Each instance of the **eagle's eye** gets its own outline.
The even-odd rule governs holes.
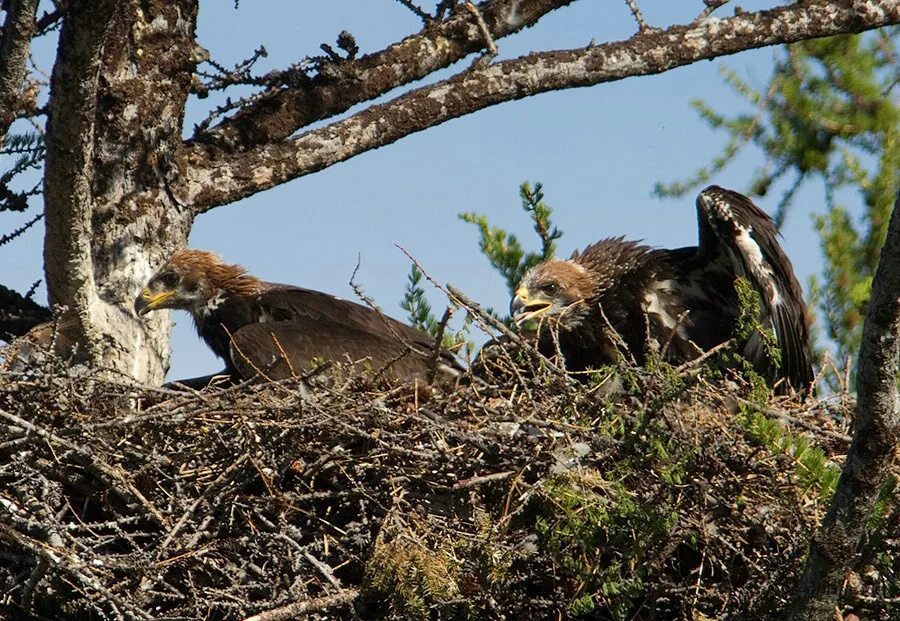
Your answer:
[[[159,281],[166,290],[174,290],[178,285],[180,279],[175,273],[171,272],[167,272],[158,276]]]
[[[559,292],[560,288],[558,284],[554,283],[549,283],[540,287],[540,291],[548,297],[552,297],[556,296]]]

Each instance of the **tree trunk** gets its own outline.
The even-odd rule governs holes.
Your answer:
[[[45,184],[46,233],[45,266],[50,301],[59,315],[74,320],[65,337],[80,344],[80,357],[141,381],[159,383],[168,368],[168,313],[157,313],[146,322],[138,321],[131,308],[140,287],[171,251],[185,243],[194,216],[175,201],[168,190],[169,154],[180,144],[185,104],[193,72],[203,53],[194,42],[197,8],[196,0],[156,0],[149,2],[99,0],[72,4],[64,20],[51,85]]]
[[[852,566],[860,541],[865,535],[879,491],[887,478],[900,435],[900,409],[898,405],[898,356],[900,352],[900,194],[898,194],[872,286],[872,293],[864,325],[857,377],[858,394],[853,439],[830,507],[818,532],[810,543],[810,552],[791,615],[794,621],[831,619],[837,607],[844,572]]]

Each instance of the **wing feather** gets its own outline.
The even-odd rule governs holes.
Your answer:
[[[710,186],[701,192],[697,200],[700,235],[699,255],[704,256],[726,256],[730,258],[736,275],[746,277],[761,295],[763,307],[763,319],[771,322],[782,357],[780,370],[768,369],[770,377],[783,377],[796,389],[806,389],[812,381],[813,377],[809,354],[809,337],[802,291],[788,259],[777,240],[778,233],[771,219],[744,195],[716,186]],[[748,357],[757,361],[765,359],[762,340],[752,341]]]
[[[410,362],[399,365],[405,368],[413,364],[425,369],[434,349],[434,341],[429,335],[365,306],[321,292],[294,286],[267,283],[258,299],[262,312],[261,323],[248,325],[235,333],[234,337],[243,336],[237,345],[251,337],[262,349],[252,357],[265,358],[264,352],[275,347],[271,334],[278,338],[282,349],[288,347],[294,368],[306,368],[313,359],[337,360],[370,358],[374,366],[386,364],[398,356],[409,358]],[[451,352],[440,350],[441,365],[456,371],[463,369]]]

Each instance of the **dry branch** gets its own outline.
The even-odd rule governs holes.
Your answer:
[[[486,48],[485,39],[469,13],[461,11],[440,22],[427,25],[422,31],[384,49],[355,60],[328,65],[325,71],[300,85],[274,88],[257,98],[233,117],[225,120],[217,126],[193,137],[199,143],[217,145],[230,150],[245,150],[258,145],[285,139],[303,127],[346,111],[354,105],[377,98],[395,88],[410,84]],[[573,0],[489,0],[478,7],[493,40],[500,39],[537,23],[542,17],[556,9],[570,4]]]
[[[294,603],[275,609],[267,611],[249,617],[244,621],[286,621],[307,613],[325,610],[352,602],[358,595],[358,590],[348,589],[333,595]]]
[[[859,0],[846,4],[819,3],[795,4],[756,13],[743,13],[727,19],[709,19],[686,26],[674,26],[662,32],[642,32],[625,41],[571,50],[538,53],[469,70],[433,85],[414,90],[384,104],[372,106],[348,118],[292,138],[258,144],[248,150],[234,153],[211,148],[198,142],[187,143],[179,156],[180,177],[174,190],[181,202],[200,212],[235,201],[398,140],[406,136],[487,107],[549,91],[588,86],[634,76],[661,73],[669,69],[754,48],[844,33],[854,33],[900,22],[900,6],[891,0]]]

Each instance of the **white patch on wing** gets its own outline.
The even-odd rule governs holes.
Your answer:
[[[707,218],[712,226],[716,229],[716,220],[731,222],[737,224],[737,220],[728,202],[709,195],[705,192],[700,195],[701,200],[707,208],[706,210]]]
[[[668,329],[674,329],[678,323],[677,320],[661,302],[660,297],[662,295],[670,296],[674,294],[675,284],[673,280],[653,281],[645,294],[644,299],[644,309],[646,314],[655,314],[660,320],[663,326]]]
[[[774,307],[781,303],[781,297],[775,282],[773,273],[764,258],[758,243],[751,237],[752,228],[737,225],[736,229],[735,242],[740,249],[744,257],[751,275],[764,290],[770,305]]]
[[[452,377],[456,377],[461,374],[459,370],[453,367],[443,363],[438,363],[437,369],[442,373]]]

